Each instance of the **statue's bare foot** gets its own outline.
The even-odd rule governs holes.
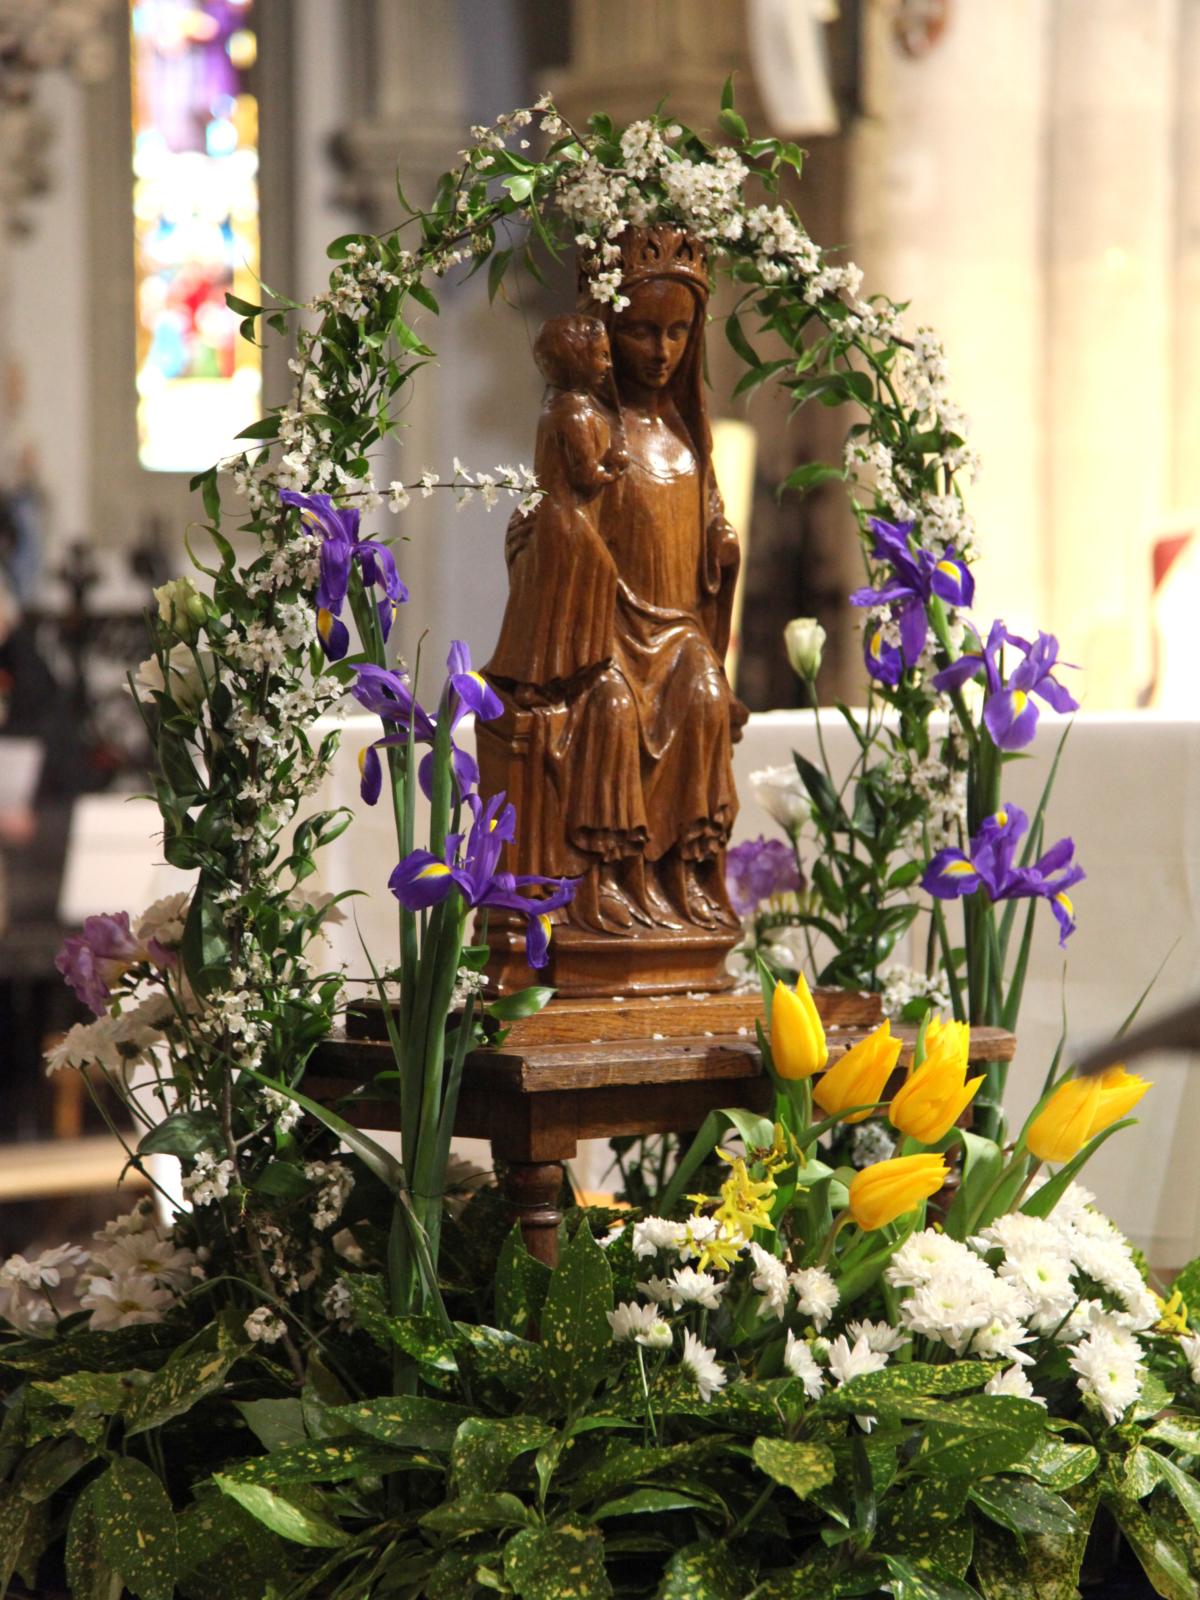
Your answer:
[[[639,920],[635,906],[617,881],[614,867],[607,865],[599,870],[597,885],[599,912],[604,931],[621,934],[632,932],[635,920]]]
[[[685,878],[690,905],[696,920],[709,927],[722,926],[739,929],[740,922],[722,893],[718,876],[719,866],[715,860],[700,862],[690,862],[685,865]]]
[[[568,918],[573,925],[594,933],[605,933],[607,929],[602,908],[597,873],[587,872],[579,879],[575,894],[570,904]]]

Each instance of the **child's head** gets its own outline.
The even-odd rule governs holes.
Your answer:
[[[604,385],[611,369],[611,355],[606,330],[598,319],[577,313],[569,313],[549,319],[540,330],[534,348],[535,359],[548,384],[561,389],[597,389]]]

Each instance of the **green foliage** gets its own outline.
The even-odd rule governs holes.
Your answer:
[[[547,1378],[563,1408],[572,1413],[582,1408],[590,1398],[606,1366],[612,1336],[606,1313],[613,1309],[612,1274],[603,1251],[593,1238],[589,1226],[582,1224],[568,1245],[547,1289],[542,1318],[542,1340]]]
[[[92,1502],[95,1532],[100,1556],[112,1571],[119,1572],[127,1588],[143,1600],[171,1600],[179,1562],[178,1542],[174,1510],[160,1480],[147,1465],[130,1457],[117,1457],[96,1482]]]

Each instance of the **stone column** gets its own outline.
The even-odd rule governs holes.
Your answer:
[[[1083,667],[1087,703],[1095,707],[1129,706],[1149,675],[1150,529],[1166,508],[1171,460],[1170,315],[1173,95],[1177,66],[1178,0],[1055,0],[1048,240],[1050,466],[1048,488],[1052,600],[1048,622],[1062,638],[1065,656]]]
[[[1044,610],[1048,564],[1042,466],[1044,445],[1043,146],[1049,0],[1007,0],[1002,6],[965,2],[953,8],[946,31],[928,53],[916,58],[903,54],[895,37],[891,7],[866,7],[863,65],[864,112],[853,132],[852,249],[866,273],[867,288],[910,303],[906,323],[932,326],[945,341],[956,397],[968,414],[985,469],[977,485],[963,484],[978,528],[980,602],[985,612],[1028,628]]]

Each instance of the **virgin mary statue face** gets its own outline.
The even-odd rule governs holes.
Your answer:
[[[643,389],[661,390],[670,384],[685,353],[697,311],[696,300],[686,285],[666,279],[655,279],[635,286],[630,293],[630,304],[617,315],[612,326],[613,353],[618,376]]]

